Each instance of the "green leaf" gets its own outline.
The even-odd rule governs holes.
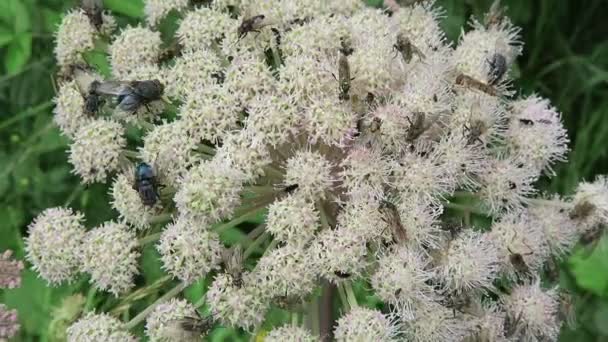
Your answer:
[[[84,58],[87,63],[95,68],[102,76],[107,77],[111,76],[111,71],[107,56],[104,53],[96,51],[88,51],[83,53]]]
[[[27,7],[25,6],[24,1],[20,0],[9,0],[12,6],[12,12],[14,16],[14,32],[19,34],[24,32],[31,31],[31,25],[29,12]],[[2,1],[8,1],[4,0]]]
[[[16,37],[16,39],[12,40],[8,47],[7,52],[5,59],[5,67],[8,74],[14,74],[20,71],[23,67],[28,61],[31,55],[31,51],[32,37],[30,33],[22,33]]]
[[[43,25],[45,31],[49,32],[53,32],[58,29],[57,28],[61,21],[61,15],[59,12],[48,9],[44,8],[46,9],[42,9],[42,14],[44,21]]]
[[[599,296],[604,296],[607,294],[608,286],[608,277],[605,275],[608,274],[608,239],[602,238],[590,256],[585,256],[584,249],[572,255],[569,261],[572,273],[573,273],[579,286],[590,291]]]
[[[143,4],[142,0],[105,0],[105,7],[115,12],[134,18],[139,18],[143,16]]]
[[[14,36],[13,32],[10,31],[3,27],[0,27],[0,47],[1,47],[7,44],[13,40]]]
[[[141,267],[142,273],[145,278],[147,283],[151,283],[165,275],[161,269],[162,265],[160,261],[160,256],[157,251],[154,247],[154,244],[149,244],[142,250],[142,260]]]

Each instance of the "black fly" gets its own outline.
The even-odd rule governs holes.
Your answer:
[[[145,80],[143,81],[120,82],[114,81],[106,81],[102,82],[97,86],[96,91],[97,94],[111,95],[117,97],[118,106],[122,111],[134,113],[142,106],[144,106],[149,109],[148,104],[154,101],[160,100],[163,94],[164,88],[163,84],[157,80]]]
[[[498,53],[494,53],[487,61],[490,68],[489,71],[488,80],[490,85],[496,85],[503,77],[507,70],[507,63],[506,59],[502,54]]]
[[[154,171],[151,166],[145,163],[141,163],[137,165],[135,172],[135,182],[132,188],[138,192],[143,204],[148,206],[152,206],[158,201],[159,197],[157,188],[156,179]]]

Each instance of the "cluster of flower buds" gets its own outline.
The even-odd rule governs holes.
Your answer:
[[[0,288],[9,289],[13,289],[19,287],[21,284],[21,272],[24,267],[23,261],[12,259],[12,250],[7,250],[0,254]],[[12,309],[8,309],[6,305],[0,303],[0,341],[8,340],[16,335],[19,330],[20,326],[17,315],[17,310]]]
[[[64,18],[57,34],[56,56],[62,70],[55,110],[55,123],[72,142],[69,161],[84,184],[111,181],[111,203],[120,217],[88,230],[82,215],[66,208],[47,209],[31,224],[26,242],[28,258],[40,276],[55,285],[87,272],[94,287],[121,297],[138,290],[135,285],[142,245],[155,243],[165,272],[181,283],[128,323],[103,313],[87,314],[68,329],[69,341],[132,340],[128,332],[147,316],[146,333],[154,341],[195,339],[216,324],[258,332],[272,306],[304,313],[304,319],[268,332],[267,341],[312,341],[333,336],[340,341],[454,341],[557,340],[565,294],[538,281],[582,236],[593,235],[608,219],[608,179],[581,184],[573,196],[536,198],[535,182],[543,175],[554,176],[554,163],[566,161],[568,139],[557,110],[537,94],[517,98],[511,77],[512,66],[522,51],[518,28],[494,5],[483,21],[472,20],[455,45],[448,42],[440,26],[442,11],[431,1],[412,1],[405,7],[392,0],[385,9],[368,8],[360,0],[251,0],[173,1],[146,0],[146,22],[116,30],[115,20],[106,13],[96,22],[86,9],[73,9]],[[211,282],[199,304],[170,299],[185,287],[207,277]],[[221,240],[221,232],[262,216],[263,221],[239,242]],[[383,303],[382,309],[365,307],[352,285],[361,284]],[[96,70],[88,63],[87,52],[106,49],[110,70]],[[167,31],[165,22],[177,18],[177,29]],[[331,317],[332,303],[340,306],[341,317]],[[210,312],[203,316],[197,311],[204,303]]]

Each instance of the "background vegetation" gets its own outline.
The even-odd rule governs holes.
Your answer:
[[[18,258],[23,258],[22,236],[33,217],[47,207],[68,205],[86,214],[88,227],[116,216],[108,204],[108,189],[105,185],[80,186],[77,177],[71,174],[66,153],[67,141],[52,124],[53,74],[55,70],[53,54],[53,33],[64,12],[74,5],[75,0],[0,0],[0,251],[13,248]],[[509,8],[508,13],[515,23],[523,28],[524,54],[519,60],[515,72],[522,95],[535,91],[548,98],[561,111],[571,139],[571,151],[568,164],[558,166],[556,178],[542,180],[542,189],[566,195],[570,194],[580,180],[592,180],[596,174],[608,174],[608,29],[605,15],[608,11],[608,0],[502,0]],[[577,293],[578,326],[575,330],[563,329],[562,341],[608,341],[608,239],[603,239],[594,246],[579,246],[571,258],[562,263],[561,284]],[[89,305],[98,306],[108,302],[90,290],[85,280],[68,286],[49,288],[29,270],[23,273],[22,288],[0,292],[0,301],[19,311],[23,331],[17,340],[32,341],[49,340],[52,335],[49,331],[61,324],[53,313],[67,295],[80,292],[88,297]],[[461,27],[471,15],[480,16],[489,6],[491,0],[439,0],[448,13],[444,23],[450,40],[458,39]],[[142,15],[141,0],[105,0],[105,5],[128,20]],[[143,282],[160,278],[155,252],[151,249],[144,251]],[[196,284],[187,291],[187,298],[201,297],[203,284]],[[215,330],[212,339],[219,340],[229,335],[234,337],[235,331]],[[382,0],[367,0],[372,5],[378,5]]]

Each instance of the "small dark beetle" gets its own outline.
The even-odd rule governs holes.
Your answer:
[[[135,172],[135,182],[133,186],[134,190],[138,191],[138,192],[143,204],[148,206],[152,206],[158,201],[159,197],[154,171],[151,166],[145,163],[141,163],[137,165]]]

